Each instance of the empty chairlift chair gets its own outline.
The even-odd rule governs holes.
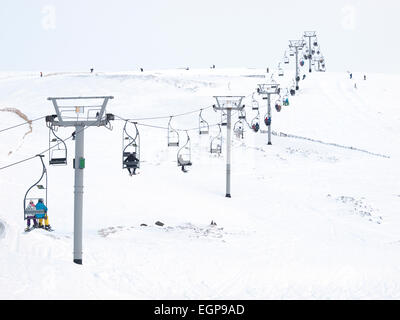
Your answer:
[[[202,117],[202,113],[203,109],[201,109],[199,116],[199,135],[205,135],[209,134],[209,125],[207,121]]]
[[[220,123],[218,126],[219,127],[219,131],[217,135],[211,139],[210,146],[210,153],[220,155],[222,152],[222,131]]]
[[[137,126],[137,122],[132,122],[126,121],[123,130],[123,142],[122,161],[122,165],[123,169],[132,169],[134,175],[136,170],[140,168],[140,135]]]
[[[278,76],[282,77],[283,75],[284,77],[284,71],[282,67],[281,68],[281,63],[279,63],[278,68]]]
[[[172,118],[173,118],[171,115],[168,125],[168,147],[179,147],[179,135],[178,131],[173,128],[171,124]]]
[[[31,219],[41,219],[45,218],[47,213],[43,210],[36,210],[36,205],[41,198],[45,206],[47,206],[47,171],[43,161],[43,155],[37,155],[41,161],[42,167],[42,173],[38,181],[34,184],[26,191],[23,202],[24,210],[24,220]]]
[[[192,166],[191,157],[191,141],[187,131],[186,130],[187,140],[184,146],[180,149],[179,150],[177,154],[177,165],[180,166],[183,172],[187,172],[186,166]]]
[[[254,98],[254,94],[256,93],[253,93],[252,98],[252,110],[257,110],[258,112],[259,108],[259,104],[258,101]]]
[[[49,129],[49,165],[67,165],[67,147],[65,141],[58,137],[55,132],[55,128],[51,125],[50,124],[48,125]]]

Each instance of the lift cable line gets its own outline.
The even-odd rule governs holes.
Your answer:
[[[64,143],[60,141],[55,145],[41,152],[34,156],[29,157],[25,159],[15,162],[3,167],[0,167],[0,170],[3,170],[14,166],[28,161],[34,159],[39,155],[42,155],[57,147],[61,144]],[[76,133],[75,131],[72,135],[62,140],[65,142],[71,139],[73,139]],[[84,129],[80,129],[83,131],[90,127],[86,127]]]
[[[12,127],[5,128],[0,130],[0,133],[16,128],[22,126],[26,124],[30,124],[36,121],[44,119],[47,116],[42,116],[42,117],[32,120],[30,120],[20,124],[12,126]]]

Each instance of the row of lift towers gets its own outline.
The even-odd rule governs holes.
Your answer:
[[[75,143],[75,157],[73,161],[73,166],[75,174],[74,185],[74,238],[73,263],[82,264],[83,214],[83,197],[85,160],[84,153],[84,132],[87,127],[106,127],[111,129],[111,122],[116,119],[113,114],[106,113],[107,103],[115,97],[112,96],[98,96],[94,97],[69,97],[47,98],[53,104],[56,114],[46,117],[46,122],[50,130],[50,145],[49,152],[64,150],[61,155],[51,155],[49,165],[67,165],[67,151],[64,141],[58,137],[55,133],[59,127],[74,127],[73,139]],[[219,111],[226,116],[227,137],[226,150],[226,197],[231,199],[231,143],[232,121],[232,111],[243,112],[245,106],[243,102],[244,96],[215,96],[216,103],[213,107],[215,111]],[[35,188],[45,192],[46,201],[47,205],[47,171],[43,161],[43,155],[38,155],[42,165],[42,174],[38,182],[31,186],[26,193],[24,199],[24,219],[32,218],[32,211],[27,209],[29,201],[39,199],[29,197],[31,191]],[[280,88],[277,82],[258,85],[257,92],[263,99],[268,101],[268,118],[271,119],[271,96],[279,94]],[[299,90],[299,53],[306,44],[304,40],[291,40],[289,46],[296,56],[296,90]],[[133,139],[126,131],[127,122],[125,123],[123,140],[129,140],[128,144],[124,145],[123,160],[128,154],[127,148],[134,146],[137,153],[139,146],[137,142],[138,132],[135,122],[136,135]],[[208,129],[201,125],[206,122],[200,112],[199,125],[199,134],[208,134]],[[311,52],[311,39],[316,37],[316,32],[306,32],[304,36],[309,39],[309,52]],[[211,144],[210,149],[211,153],[221,153],[221,143],[215,147]],[[272,145],[271,136],[271,122],[268,126],[268,145]],[[52,144],[58,145],[64,144],[65,148],[52,149]],[[179,142],[169,142],[169,146],[179,146]],[[60,103],[73,101],[73,105],[60,105]],[[184,149],[191,142],[188,134]],[[310,65],[309,72],[311,72],[311,61],[312,55],[309,55]],[[96,100],[95,104],[89,103]],[[172,117],[170,118],[169,127],[171,123]],[[83,104],[76,101],[84,101]],[[46,212],[35,212],[41,214]],[[39,183],[44,180],[43,184]]]

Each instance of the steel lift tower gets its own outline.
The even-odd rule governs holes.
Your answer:
[[[296,59],[296,90],[299,90],[299,83],[300,79],[299,70],[299,60],[298,58],[299,50],[302,50],[305,45],[305,41],[303,40],[289,40],[289,48],[293,49],[295,51]]]
[[[82,222],[83,208],[83,175],[85,167],[84,148],[84,130],[88,127],[110,126],[110,120],[114,120],[114,115],[105,113],[108,101],[114,98],[111,96],[101,96],[97,97],[67,97],[47,98],[52,102],[55,109],[56,115],[47,116],[46,121],[54,127],[75,127],[75,133],[73,134],[75,142],[75,158],[73,162],[73,167],[75,171],[74,202],[74,241],[73,262],[77,264],[82,264],[82,240],[83,226]],[[59,105],[66,102],[70,105]]]
[[[270,83],[272,84],[258,84],[258,88],[257,91],[259,95],[263,96],[263,100],[267,100],[268,102],[268,117],[272,118],[271,115],[271,95],[279,94],[280,92],[279,84],[275,83]],[[272,123],[268,127],[268,145],[272,145],[271,129]]]
[[[241,111],[246,107],[242,104],[242,100],[246,97],[242,96],[214,96],[218,104],[213,106],[215,111],[226,111],[227,117],[227,152],[226,175],[226,197],[231,199],[231,187],[230,189],[231,181],[231,129],[232,125],[231,121],[232,115],[232,110]]]
[[[316,31],[305,31],[304,34],[304,38],[308,38],[309,42],[309,46],[308,48],[309,52],[308,56],[309,64],[309,71],[311,74],[312,70],[312,38],[316,38]]]

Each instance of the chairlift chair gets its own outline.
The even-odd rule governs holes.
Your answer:
[[[260,127],[260,115],[259,110],[256,116],[251,122],[251,127],[253,131],[257,133],[259,131]]]
[[[65,141],[58,137],[55,133],[55,128],[51,125],[49,125],[49,165],[67,165],[67,147]]]
[[[219,133],[214,137],[211,139],[210,146],[210,153],[220,155],[222,152],[222,134],[221,125],[218,125],[219,129]]]
[[[259,105],[258,101],[253,98],[252,101],[252,110],[259,110]]]
[[[281,65],[279,62],[278,69],[278,76],[282,77],[283,75],[284,77],[284,71],[282,67],[279,65]]]
[[[201,109],[199,116],[199,135],[205,135],[209,134],[209,125],[207,121],[202,117],[202,113],[203,109]]]
[[[186,168],[184,167],[188,166],[192,166],[191,157],[191,141],[188,133],[186,130],[187,140],[185,144],[177,153],[177,165],[181,167],[183,172],[187,172]]]
[[[271,117],[267,114],[266,116],[265,114],[264,121],[265,124],[268,128],[271,124]]]
[[[280,112],[282,108],[282,104],[279,98],[275,103],[275,110],[276,108],[277,112]]]
[[[287,93],[283,98],[283,106],[288,106],[290,105],[289,101],[289,97]]]
[[[23,202],[24,214],[24,220],[35,218],[38,219],[42,219],[46,217],[47,213],[45,210],[36,210],[35,205],[40,201],[38,200],[43,199],[43,202],[47,208],[47,185],[48,183],[47,170],[43,160],[44,155],[37,155],[41,161],[42,167],[42,172],[41,176],[38,181],[34,184],[26,191]]]
[[[171,115],[168,125],[168,147],[179,147],[179,135],[178,131],[173,128],[171,124],[172,118],[173,118]]]
[[[140,169],[140,135],[137,126],[137,122],[129,122],[128,119],[125,123],[123,130],[123,144],[122,159],[122,163],[123,169]],[[133,124],[134,128],[134,135],[129,132],[128,128],[128,124]]]
[[[240,118],[235,124],[233,128],[233,132],[234,132],[237,138],[242,139],[244,138],[244,126],[242,121]]]

